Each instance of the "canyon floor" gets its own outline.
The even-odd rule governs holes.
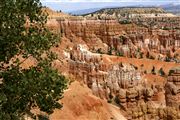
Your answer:
[[[126,120],[126,119],[121,113],[119,110],[119,108],[111,104],[107,103],[107,101],[101,99],[93,95],[91,91],[88,87],[83,85],[76,81],[69,86],[68,90],[65,91],[64,97],[61,102],[62,102],[64,107],[63,106],[62,110],[56,110],[54,114],[51,117],[50,115],[50,119],[55,120],[75,120],[73,119],[82,120]]]

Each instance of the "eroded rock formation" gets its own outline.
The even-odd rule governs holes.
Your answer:
[[[180,45],[180,35],[179,37],[180,32],[177,28],[177,30],[165,30],[159,29],[163,27],[164,26],[157,26],[157,28],[146,27],[138,25],[132,24],[125,25],[121,24],[116,20],[67,20],[63,21],[59,20],[59,22],[60,30],[63,36],[69,39],[73,42],[74,36],[78,37],[76,38],[81,38],[86,43],[89,48],[90,51],[98,53],[103,53],[112,55],[132,57],[139,58],[146,58],[162,60],[168,61],[172,60],[177,62],[180,60],[175,58],[176,56],[173,58],[175,52],[179,49]],[[171,17],[173,18],[167,18],[166,20],[172,19],[172,21],[180,21],[178,17],[177,18]],[[158,25],[162,25],[161,22],[157,22]],[[156,19],[160,21],[162,19],[160,18],[156,18]],[[174,25],[176,24],[173,25],[174,27],[178,24]],[[150,18],[147,20],[151,20]],[[146,19],[143,21],[147,21]],[[156,54],[156,56],[153,55]]]
[[[69,68],[69,74],[73,76],[77,79],[80,80],[90,88],[92,89],[93,94],[101,98],[101,99],[105,99],[109,102],[114,102],[120,106],[123,110],[128,111],[129,111],[129,118],[133,119],[138,118],[151,118],[155,113],[158,118],[158,112],[159,106],[164,105],[164,102],[160,101],[156,102],[157,101],[156,97],[158,93],[162,92],[162,89],[158,89],[158,87],[151,86],[150,87],[145,79],[143,79],[144,73],[140,72],[136,67],[130,64],[118,63],[120,64],[110,64],[106,63],[102,60],[101,55],[88,51],[88,47],[85,45],[77,45],[72,49],[70,53]]]
[[[178,50],[180,45],[180,36],[179,30],[164,30],[160,29],[161,25],[161,21],[155,28],[147,26],[140,26],[133,24],[124,25],[119,23],[117,20],[88,20],[84,18],[80,20],[59,20],[56,27],[68,44],[62,43],[65,45],[64,50],[54,49],[59,55],[63,54],[64,58],[61,56],[56,62],[56,66],[63,63],[66,63],[66,67],[64,70],[67,76],[71,76],[82,83],[88,86],[92,91],[93,95],[98,97],[118,106],[122,110],[124,110],[128,119],[143,120],[168,120],[170,119],[175,120],[180,119],[179,102],[180,93],[179,86],[180,72],[177,70],[173,71],[169,76],[166,84],[164,85],[165,80],[164,80],[162,85],[155,82],[149,82],[146,78],[148,74],[153,75],[156,77],[160,74],[166,80],[166,74],[161,68],[161,71],[153,69],[158,62],[152,67],[147,67],[150,69],[142,69],[139,67],[148,66],[141,61],[137,64],[142,64],[137,67],[135,63],[134,64],[123,62],[117,62],[120,58],[112,58],[117,60],[116,62],[110,60],[110,56],[105,56],[105,54],[120,56],[124,56],[133,58],[130,60],[135,60],[134,58],[147,58],[165,61],[179,61],[174,57]],[[179,18],[166,18],[165,20],[169,19],[179,21]],[[150,21],[150,18],[144,18],[143,21]],[[159,17],[158,20],[162,21],[164,20]],[[104,56],[108,58],[104,61]],[[145,63],[149,65],[149,60]],[[161,65],[163,69],[164,65]]]
[[[174,68],[170,70],[170,73],[168,77],[168,82],[167,82],[165,87],[166,93],[166,102],[167,106],[176,107],[179,109],[180,109],[180,98],[179,100],[180,96],[180,83],[179,85],[180,79],[180,68],[178,67],[176,68]]]

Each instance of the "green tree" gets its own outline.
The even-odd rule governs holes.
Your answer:
[[[156,74],[154,65],[151,71],[151,73],[155,75]]]
[[[100,49],[99,47],[96,52],[100,54],[103,54],[102,51],[101,47]]]
[[[159,73],[162,77],[163,76],[165,75],[164,69],[163,71],[163,68],[160,68]]]
[[[112,47],[109,47],[108,51],[108,55],[112,55],[112,51],[113,51]]]
[[[115,54],[118,56],[124,56],[124,55],[123,51],[119,51]]]
[[[57,70],[53,69],[51,64],[54,59],[56,59],[56,55],[49,51],[49,50],[53,45],[59,41],[58,36],[51,33],[45,25],[47,21],[47,14],[42,12],[42,6],[39,0],[0,0],[0,120],[17,120],[22,119],[25,114],[31,114],[30,110],[35,107],[47,113],[51,114],[55,108],[61,108],[62,106],[58,102],[59,99],[62,98],[63,91],[67,86],[67,82],[66,78],[58,73]],[[27,69],[22,69],[21,64],[30,57],[32,57],[38,61],[36,66],[33,66]],[[13,61],[12,58],[15,58],[15,55],[22,55],[25,60],[21,62],[18,58]]]

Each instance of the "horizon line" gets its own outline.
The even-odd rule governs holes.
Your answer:
[[[180,0],[155,0],[157,1],[153,0],[102,0],[104,1],[100,0],[41,0],[39,1],[46,3],[46,2],[50,3],[48,2],[55,3],[136,3],[138,2],[149,3],[153,2],[152,3],[156,2],[161,3],[172,3],[177,4],[175,3],[180,3]]]

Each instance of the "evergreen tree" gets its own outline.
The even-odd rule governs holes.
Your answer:
[[[154,65],[151,71],[151,73],[155,75],[156,73],[155,72],[155,68]]]
[[[162,77],[163,76],[165,75],[164,69],[163,71],[163,68],[160,68],[159,73]]]

